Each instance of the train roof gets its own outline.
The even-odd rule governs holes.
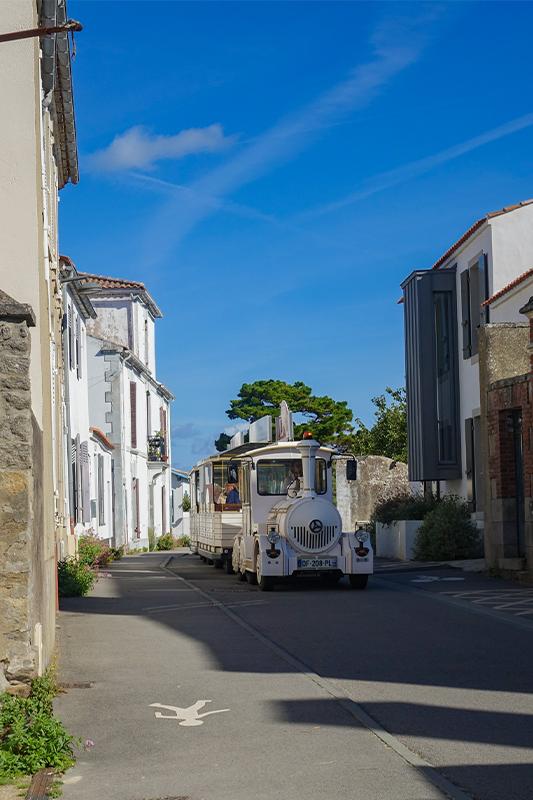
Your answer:
[[[253,456],[271,453],[274,454],[281,451],[288,450],[298,454],[298,445],[300,444],[300,440],[296,440],[294,441],[275,442],[256,444],[258,443],[252,444],[252,449],[247,452],[247,455]],[[321,451],[325,451],[332,454],[338,452],[334,449],[326,446],[320,445],[319,448]]]
[[[297,447],[300,441],[294,441],[255,443],[245,443],[234,448],[212,454],[196,463],[195,468],[210,461],[229,460],[246,456],[257,456],[270,453],[274,454],[285,451],[289,451],[298,456],[298,451]],[[333,454],[337,452],[334,448],[320,445],[320,451]]]

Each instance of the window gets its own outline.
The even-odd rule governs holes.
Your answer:
[[[489,297],[487,259],[486,254],[481,254],[468,268],[461,273],[461,295],[463,339],[463,358],[468,358],[478,353],[478,334],[480,325],[488,321],[489,308],[482,308],[482,303]]]
[[[98,504],[98,525],[105,525],[105,505],[104,482],[104,463],[103,455],[98,454],[97,468]]]
[[[132,381],[130,384],[130,416],[131,438],[131,448],[137,448],[137,431],[136,408],[136,383]]]
[[[298,490],[302,474],[302,459],[265,459],[257,462],[257,486],[258,494],[266,496],[286,495],[289,486]],[[316,459],[315,478],[315,489],[317,494],[324,494],[327,488],[326,469],[326,463],[324,459]]]

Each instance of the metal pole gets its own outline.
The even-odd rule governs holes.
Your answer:
[[[60,33],[79,32],[83,30],[81,23],[75,20],[69,20],[65,23],[58,26],[37,28],[18,31],[8,33],[0,34],[0,43],[35,37],[47,36],[56,33]]]

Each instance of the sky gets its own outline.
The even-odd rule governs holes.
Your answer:
[[[220,431],[236,432],[224,413],[244,382],[270,378],[308,383],[315,393],[347,401],[357,418],[372,423],[372,397],[404,384],[403,324],[400,283],[413,269],[427,268],[481,215],[532,196],[533,134],[530,51],[533,4],[526,2],[443,3],[321,2],[181,2],[150,0],[69,0],[69,16],[82,21],[73,70],[81,182],[61,192],[61,248],[81,270],[143,281],[165,314],[156,324],[158,378],[173,391],[172,428],[173,465],[186,469],[211,451]]]

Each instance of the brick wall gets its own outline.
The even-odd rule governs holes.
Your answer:
[[[485,485],[485,551],[488,564],[497,566],[533,569],[533,385],[532,370],[527,368],[532,364],[533,310],[526,325],[504,323],[488,326],[481,333],[480,363],[481,407]]]

